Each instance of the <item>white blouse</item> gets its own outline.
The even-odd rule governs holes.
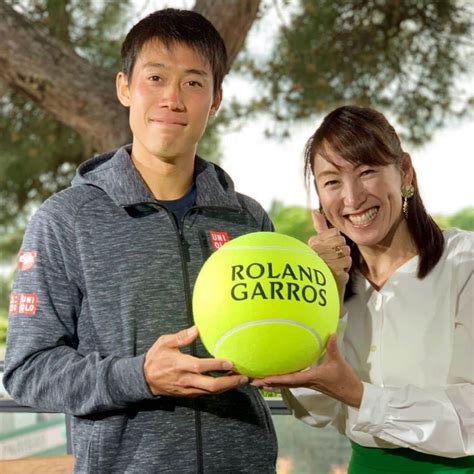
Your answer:
[[[436,267],[422,281],[416,277],[418,256],[409,260],[395,272],[378,292],[360,273],[354,280],[355,295],[346,304],[348,312],[341,320],[338,329],[340,349],[363,382],[364,390],[360,409],[352,408],[316,391],[302,388],[283,391],[283,397],[295,416],[311,425],[320,427],[331,424],[358,444],[368,447],[396,448],[405,447],[426,453],[455,458],[474,454],[474,233],[455,229],[444,231],[445,250]]]

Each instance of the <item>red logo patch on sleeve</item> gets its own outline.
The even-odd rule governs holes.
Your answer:
[[[18,255],[18,270],[21,271],[26,271],[30,269],[35,265],[37,257],[37,252],[35,251],[21,251]]]
[[[38,298],[36,293],[11,293],[10,297],[9,314],[12,315],[22,315],[31,316],[35,315],[37,310],[38,304]]]
[[[229,235],[226,231],[209,231],[208,234],[210,239],[210,243],[213,250],[217,250],[230,240]]]

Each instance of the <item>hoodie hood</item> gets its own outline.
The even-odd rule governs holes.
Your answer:
[[[72,182],[72,186],[89,185],[102,189],[119,207],[125,207],[156,202],[140,174],[133,164],[130,155],[132,145],[127,145],[114,151],[96,156],[80,165]],[[241,208],[232,180],[223,169],[196,156],[195,161],[195,180],[197,192],[197,206],[214,206],[232,208],[237,210]]]

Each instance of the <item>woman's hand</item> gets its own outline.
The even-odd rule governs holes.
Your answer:
[[[325,262],[331,270],[335,278],[339,292],[340,300],[341,316],[343,313],[343,304],[345,289],[347,283],[349,279],[349,272],[352,262],[350,254],[350,247],[346,244],[346,240],[336,228],[329,228],[325,218],[318,210],[312,211],[313,225],[317,235],[310,237],[308,244]]]
[[[326,347],[326,354],[323,361],[320,365],[311,367],[303,371],[279,376],[271,376],[260,379],[254,379],[251,385],[272,390],[278,388],[293,388],[304,387],[316,390],[353,407],[360,408],[363,392],[363,385],[350,366],[341,355],[338,349],[336,336],[332,335],[328,340]]]

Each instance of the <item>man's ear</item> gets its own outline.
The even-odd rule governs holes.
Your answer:
[[[121,71],[116,74],[116,88],[117,96],[121,104],[126,107],[130,107],[130,95],[129,84],[127,76]]]
[[[407,153],[403,153],[401,166],[402,176],[402,184],[408,185],[412,184],[413,179],[414,171],[411,158],[409,154]]]
[[[222,99],[222,88],[219,88],[219,89],[214,96],[212,104],[210,110],[209,116],[214,116],[217,112],[220,106]]]

